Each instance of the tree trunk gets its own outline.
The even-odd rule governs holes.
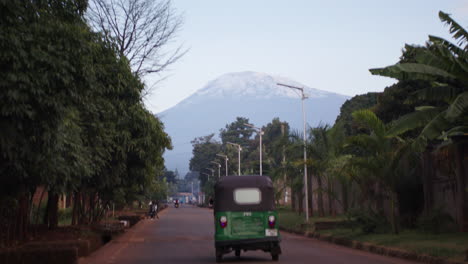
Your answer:
[[[427,147],[429,148],[423,153],[422,158],[422,171],[421,169],[422,175],[423,186],[424,198],[424,214],[429,214],[433,208],[433,190],[432,181],[434,173],[434,170],[432,164],[432,154],[431,156],[432,148]]]
[[[459,228],[459,232],[468,232],[467,228],[468,220],[468,205],[467,201],[468,197],[467,176],[468,165],[467,164],[468,160],[465,156],[468,150],[467,147],[468,144],[465,142],[456,142],[463,139],[463,137],[458,137],[454,140],[455,142],[455,161],[456,167],[455,172],[457,181],[456,198],[456,209],[457,221]]]
[[[296,194],[297,195],[298,209],[297,211],[300,215],[304,211],[303,204],[304,195],[302,191],[301,189],[301,191],[297,191]]]
[[[291,196],[291,207],[293,211],[296,211],[296,193],[292,187],[291,187],[290,191],[291,190],[290,198]]]
[[[50,189],[49,190],[48,195],[48,199],[46,211],[44,217],[44,224],[48,226],[49,229],[55,229],[58,225],[58,204],[59,196],[54,190]]]
[[[41,209],[41,207],[44,195],[46,191],[46,188],[44,187],[42,187],[42,191],[40,196],[39,203],[38,203],[35,217],[34,224],[38,224],[39,222],[39,216]]]
[[[73,199],[72,219],[72,225],[77,225],[81,223],[80,216],[81,218],[81,193],[79,192],[74,192]]]
[[[317,175],[317,188],[318,194],[317,192],[318,212],[320,217],[322,217],[324,216],[324,212],[323,195],[323,186],[321,176]]]
[[[87,224],[87,213],[88,207],[86,202],[87,196],[87,194],[85,193],[81,193],[80,196],[81,200],[80,201],[80,210],[79,223],[80,225]]]
[[[384,216],[385,216],[385,214],[384,207],[385,209],[384,202],[384,198],[382,194],[384,193],[383,189],[379,181],[375,185],[375,191],[374,195],[375,199],[375,203],[374,208],[376,212]]]
[[[395,234],[399,234],[398,211],[399,212],[397,193],[393,192],[391,194],[391,222],[394,235]]]
[[[348,190],[348,186],[344,183],[341,184],[342,190],[342,197],[343,213],[347,213],[349,209],[349,203]]]
[[[336,216],[334,208],[334,199],[332,194],[333,190],[333,186],[331,181],[330,178],[327,182],[327,189],[328,189],[327,193],[328,205],[329,215],[334,216],[332,217]]]
[[[15,234],[14,239],[23,240],[25,240],[27,236],[28,232],[29,220],[29,215],[28,215],[30,203],[29,205],[29,197],[28,192],[24,191],[21,191],[19,197],[18,202],[18,206],[16,215],[15,230]]]
[[[307,178],[308,176],[308,186],[309,184],[308,191],[308,198],[309,212],[309,216],[311,216],[312,217],[314,213],[313,198],[313,185],[312,178],[313,180],[313,175],[312,173],[308,173]],[[312,170],[308,170],[309,172]]]

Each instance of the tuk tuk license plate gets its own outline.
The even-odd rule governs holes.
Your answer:
[[[265,229],[265,236],[278,236],[278,230],[276,229]]]

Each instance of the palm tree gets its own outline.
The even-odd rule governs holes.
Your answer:
[[[303,134],[296,130],[292,130],[288,136],[286,145],[285,150],[286,155],[288,158],[284,164],[282,165],[286,172],[287,170],[288,180],[291,186],[291,199],[293,203],[297,203],[298,206],[297,211],[302,212],[303,206],[304,190],[303,177],[301,176],[303,173],[304,162],[302,154],[303,142]],[[310,210],[309,213],[313,213],[312,198],[311,192],[309,191],[307,199],[309,199],[309,206]],[[309,190],[310,190],[311,183],[309,179],[308,186]]]
[[[313,211],[313,194],[316,194],[317,202],[317,210],[320,216],[325,216],[324,199],[324,195],[327,195],[328,205],[328,210],[330,215],[334,215],[336,211],[334,207],[335,201],[339,201],[336,191],[335,184],[338,181],[342,183],[342,189],[344,189],[343,179],[343,158],[341,155],[341,151],[344,139],[344,135],[343,130],[337,127],[331,128],[327,125],[322,125],[308,130],[308,140],[306,144],[306,150],[308,155],[307,166],[310,168],[308,178],[310,192],[308,197],[311,211]],[[296,148],[303,146],[301,133],[292,133],[293,142],[296,142]],[[316,187],[312,189],[312,179],[315,179]],[[303,166],[303,161],[297,160],[298,166]]]
[[[352,114],[354,119],[371,132],[368,134],[360,134],[349,138],[349,145],[359,148],[363,155],[353,157],[350,162],[351,167],[358,168],[359,173],[354,176],[354,180],[359,184],[364,195],[367,195],[368,201],[376,201],[375,209],[382,209],[384,197],[391,201],[391,221],[393,232],[399,233],[396,215],[398,211],[397,185],[402,173],[400,169],[402,162],[409,151],[410,146],[407,142],[400,138],[390,134],[391,128],[386,126],[371,110],[358,110]]]
[[[329,200],[329,213],[334,215],[337,212],[333,206],[332,200],[340,203],[345,213],[348,211],[349,204],[348,199],[348,192],[351,183],[349,175],[346,171],[346,164],[351,156],[344,153],[345,132],[344,127],[338,124],[329,129],[326,134],[327,140],[327,166],[324,174],[328,184],[327,193]],[[341,191],[341,199],[335,187],[334,183],[339,183]]]

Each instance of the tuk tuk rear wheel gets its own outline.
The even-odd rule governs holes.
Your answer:
[[[241,250],[240,249],[236,249],[235,251],[235,255],[236,257],[240,257],[241,253]]]
[[[222,257],[223,255],[221,249],[216,248],[216,262],[220,262],[222,261]]]
[[[274,261],[278,261],[279,259],[279,254],[271,254],[273,262]]]

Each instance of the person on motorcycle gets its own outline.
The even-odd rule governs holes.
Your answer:
[[[175,199],[175,208],[178,208],[179,206],[179,200],[177,199]]]

